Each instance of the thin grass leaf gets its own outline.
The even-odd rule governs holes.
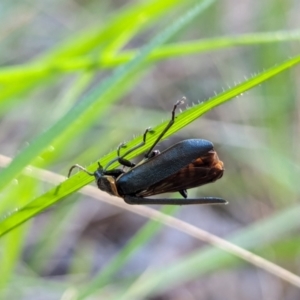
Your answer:
[[[58,137],[57,137],[52,141],[50,150],[47,148],[43,151],[40,154],[37,162],[39,167],[43,166],[39,160],[40,157],[44,159],[45,164],[48,164],[56,159],[57,159],[58,154],[64,151],[66,145],[71,144],[75,136],[78,140],[84,132],[90,129],[95,120],[101,120],[101,118],[108,114],[109,109],[112,105],[114,103],[119,100],[121,96],[129,92],[136,83],[140,78],[142,74],[143,70],[140,69],[127,75],[125,79],[118,83],[118,88],[112,89],[103,97],[104,100],[100,102],[96,110],[96,108],[88,113],[81,116],[81,122],[76,122],[72,124],[74,125],[68,127],[65,131],[60,133]],[[101,138],[106,139],[105,135],[102,135]],[[111,148],[107,149],[111,151]],[[108,133],[108,138],[110,138]]]
[[[4,217],[0,223],[0,236],[6,233],[48,207],[58,202],[68,195],[76,191],[94,179],[83,172],[80,172],[70,178],[41,196],[35,199],[22,208]],[[205,102],[199,104],[192,108],[185,111],[177,116],[177,120],[173,126],[164,137],[165,138],[182,128],[213,108],[226,102],[255,86],[292,67],[299,63],[300,63],[300,55],[299,55],[254,77],[216,96]],[[145,151],[149,144],[153,142],[165,126],[167,122],[166,122],[154,128],[155,133],[148,138],[147,144],[128,155],[128,159],[129,159]],[[101,159],[101,164],[105,165],[117,155],[113,152]],[[128,147],[131,148],[141,142],[141,137],[139,137],[128,143]],[[98,167],[96,162],[87,168],[92,171]],[[115,163],[112,167],[117,166]]]
[[[167,0],[163,2],[158,0],[154,0],[146,3],[135,4],[118,13],[115,18],[111,18],[100,28],[89,28],[81,33],[77,33],[76,36],[59,45],[47,53],[27,64],[29,70],[33,77],[22,76],[24,66],[15,66],[7,68],[2,68],[5,78],[9,79],[10,83],[2,88],[0,96],[0,104],[3,105],[12,98],[29,91],[38,85],[47,82],[57,76],[57,62],[62,61],[68,58],[89,53],[90,55],[93,50],[97,50],[96,54],[99,55],[99,47],[104,45],[104,49],[108,42],[114,37],[119,35],[125,29],[124,24],[131,24],[135,23],[138,28],[143,28],[148,22],[152,22],[161,15],[170,9],[178,5],[182,5],[181,1],[177,0],[173,1]],[[44,68],[44,64],[49,67]],[[118,46],[122,45],[119,42]]]
[[[51,128],[31,142],[28,147],[23,150],[12,162],[6,169],[1,172],[0,190],[15,177],[20,173],[23,168],[27,165],[45,149],[56,138],[63,132],[69,128],[74,123],[81,121],[80,117],[86,114],[91,114],[105,98],[106,93],[124,79],[125,79],[128,74],[133,71],[142,64],[149,53],[169,39],[172,36],[190,22],[201,12],[211,4],[212,4],[212,0],[206,0],[191,9],[173,24],[158,35],[147,45],[140,52],[134,59],[125,65],[118,68],[113,74],[113,75],[102,82],[99,87],[94,88],[79,104],[72,109]]]
[[[134,58],[140,50],[125,50],[118,54],[114,53],[125,44],[125,38],[129,39],[136,31],[122,32],[125,36],[116,41],[117,47],[114,42],[104,50],[109,51],[109,55],[103,54],[98,58],[92,57],[89,55],[84,55],[41,63],[39,67],[22,65],[20,66],[8,67],[0,69],[0,83],[8,83],[13,81],[31,78],[36,79],[49,69],[54,69],[60,73],[67,73],[91,68],[96,69],[110,69],[125,63]],[[155,62],[161,60],[169,59],[177,57],[219,50],[226,48],[240,46],[259,45],[273,43],[278,43],[290,41],[300,41],[300,33],[298,29],[293,31],[284,31],[246,34],[235,36],[222,37],[203,39],[189,42],[179,43],[173,43],[166,45],[154,50],[148,57],[146,62]]]
[[[7,286],[13,276],[18,261],[20,256],[23,243],[26,237],[28,226],[24,226],[19,228],[10,235],[6,236],[1,242],[1,249],[0,262],[2,275],[0,277],[0,290]],[[23,192],[21,195],[13,184],[8,192],[1,200],[1,206],[3,206],[12,199],[16,199],[15,203],[21,206],[25,204],[29,199],[33,197],[36,192],[36,181],[28,177],[24,177],[22,182],[17,184],[21,185]]]

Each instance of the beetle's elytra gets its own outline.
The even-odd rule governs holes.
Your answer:
[[[203,139],[190,139],[182,141],[172,146],[161,153],[157,150],[153,150],[156,145],[173,124],[175,120],[175,113],[176,109],[183,101],[178,101],[174,106],[172,113],[172,118],[166,127],[146,153],[143,160],[136,165],[125,158],[129,153],[145,144],[147,135],[151,131],[149,128],[145,131],[142,143],[131,149],[122,155],[120,154],[121,148],[126,147],[123,143],[118,147],[117,154],[117,158],[108,163],[104,169],[99,162],[99,168],[93,173],[88,171],[80,165],[73,165],[70,169],[69,176],[74,168],[78,168],[90,175],[95,177],[98,188],[112,195],[123,198],[126,203],[131,204],[163,204],[176,205],[199,204],[227,204],[225,200],[215,197],[202,197],[195,199],[191,199],[187,198],[187,189],[197,187],[220,179],[223,175],[224,170],[223,166],[223,162],[219,160],[218,156],[211,142]],[[152,198],[144,198],[150,196],[168,192],[178,192],[182,195],[184,199]],[[127,171],[120,169],[106,170],[114,161],[118,161],[122,165],[129,168]]]

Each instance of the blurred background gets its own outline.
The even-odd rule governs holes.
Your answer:
[[[167,300],[172,299],[241,299],[284,299],[291,300],[300,299],[300,289],[260,269],[229,255],[225,258],[198,240],[173,229],[155,224],[136,214],[76,193],[0,239],[0,269],[1,299],[75,299],[83,291],[87,291],[82,299],[119,299],[131,289],[143,289],[143,276],[169,273],[158,283],[135,299]],[[94,87],[110,76],[116,67],[126,61],[126,56],[113,60],[120,54],[139,49],[196,3],[195,1],[166,1],[165,5],[157,1],[100,1],[66,0],[14,1],[2,0],[0,4],[0,89],[0,154],[12,158],[37,136],[49,128]],[[189,138],[204,138],[213,142],[220,158],[225,163],[225,173],[222,179],[213,184],[189,191],[189,197],[206,196],[218,196],[230,201],[226,207],[190,206],[164,210],[178,218],[226,239],[233,238],[235,242],[296,274],[300,273],[299,217],[295,214],[299,209],[299,83],[299,67],[295,67],[238,97],[214,109],[160,144],[157,149],[162,150],[178,141]],[[184,95],[188,99],[181,109],[209,98],[225,89],[283,61],[299,53],[299,41],[291,36],[299,27],[300,2],[294,1],[266,0],[261,2],[228,0],[214,2],[168,42],[172,45],[210,39],[242,37],[253,33],[253,43],[228,43],[228,47],[221,46],[194,54],[168,55],[144,64],[137,72],[127,77],[126,81],[110,90],[106,105],[96,119],[58,140],[38,157],[32,164],[66,176],[70,166],[76,163],[86,166],[100,158],[123,142],[143,133],[144,129],[169,119],[173,104]],[[10,184],[0,195],[0,215],[48,191],[53,185],[40,179],[22,176]],[[124,256],[127,250],[131,257],[100,284],[95,281],[118,255]],[[133,252],[125,248],[144,226],[158,229]],[[279,32],[278,37],[254,42],[257,34]],[[121,31],[132,26],[132,32]],[[101,61],[97,66],[93,61]]]

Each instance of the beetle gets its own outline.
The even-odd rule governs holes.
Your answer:
[[[161,153],[157,150],[152,150],[175,122],[175,112],[177,108],[183,101],[176,101],[172,111],[172,116],[170,121],[139,163],[135,164],[125,158],[128,154],[142,146],[146,143],[147,135],[152,132],[151,128],[147,128],[143,136],[143,141],[122,155],[120,153],[122,148],[126,148],[126,144],[120,144],[117,150],[117,157],[108,163],[104,168],[98,161],[98,169],[94,172],[90,172],[83,167],[77,164],[72,166],[69,171],[68,177],[70,177],[71,173],[74,168],[78,168],[91,176],[94,176],[99,189],[106,192],[111,195],[123,198],[126,203],[133,205],[155,204],[172,205],[203,204],[227,204],[227,201],[216,197],[202,197],[195,199],[187,198],[187,189],[197,187],[215,181],[223,176],[224,169],[223,163],[219,158],[211,142],[203,139],[190,139],[184,140],[172,146]],[[162,198],[156,199],[147,197],[167,192],[178,192],[182,195],[184,199],[174,199]],[[117,169],[107,170],[108,167],[116,161],[123,165],[123,169]],[[124,167],[130,168],[124,172]]]

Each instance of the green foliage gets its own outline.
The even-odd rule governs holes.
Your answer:
[[[228,254],[215,248],[200,249],[180,257],[167,266],[160,266],[143,277],[138,274],[123,276],[118,275],[142,249],[160,234],[161,224],[153,220],[149,221],[115,253],[90,281],[87,275],[93,273],[93,246],[88,243],[78,249],[77,254],[69,258],[71,266],[63,281],[57,282],[42,277],[51,267],[48,261],[59,249],[70,232],[67,227],[82,213],[85,204],[71,196],[94,179],[80,171],[67,180],[60,178],[54,186],[47,183],[43,173],[39,176],[29,165],[67,174],[68,167],[75,161],[88,165],[87,170],[94,171],[99,160],[103,166],[115,157],[117,146],[130,131],[139,135],[125,144],[129,149],[139,143],[144,129],[152,122],[154,132],[150,135],[146,145],[132,152],[127,158],[131,159],[144,152],[160,133],[168,121],[169,112],[159,113],[156,109],[122,106],[121,100],[141,84],[141,79],[151,73],[156,66],[172,60],[174,69],[185,58],[192,58],[191,69],[201,55],[232,51],[236,45],[255,50],[233,58],[234,65],[222,65],[218,57],[219,69],[217,73],[222,85],[231,82],[234,77],[241,82],[212,97],[199,94],[199,69],[191,76],[182,90],[196,94],[195,98],[201,102],[177,114],[176,122],[164,138],[168,138],[212,110],[219,122],[213,133],[210,126],[205,127],[209,139],[225,147],[220,158],[225,161],[226,175],[214,191],[230,201],[229,212],[236,216],[247,215],[249,224],[228,240],[247,248],[254,249],[263,255],[271,253],[274,248],[280,261],[297,259],[297,242],[291,237],[287,248],[279,239],[300,227],[298,206],[292,207],[300,192],[297,182],[299,171],[296,164],[299,145],[290,131],[297,131],[296,121],[291,125],[291,117],[299,109],[296,102],[291,69],[300,62],[300,57],[297,51],[291,59],[282,44],[300,40],[299,30],[282,30],[283,26],[263,27],[263,32],[234,35],[230,33],[217,37],[203,36],[198,29],[202,19],[215,20],[207,25],[213,34],[218,31],[212,24],[218,24],[219,17],[214,1],[206,0],[196,4],[192,1],[153,1],[134,3],[118,10],[104,6],[109,4],[94,4],[109,12],[109,16],[102,14],[101,23],[95,22],[83,29],[76,28],[70,38],[66,31],[57,36],[61,41],[39,55],[32,55],[33,59],[22,59],[21,52],[17,52],[16,65],[8,63],[0,69],[0,115],[2,119],[0,137],[1,154],[15,148],[16,154],[10,165],[0,171],[0,203],[1,269],[5,275],[0,280],[1,298],[25,298],[27,286],[34,292],[37,285],[52,298],[85,299],[94,294],[113,299],[142,299],[203,275],[223,269],[234,271],[241,263]],[[264,128],[263,139],[253,134],[250,143],[239,144],[238,134],[228,135],[229,124],[244,130],[243,135],[247,139],[246,125],[256,129]],[[1,58],[3,63],[21,37],[21,24],[16,35],[12,34],[5,40]],[[24,11],[20,4],[8,4],[0,14],[9,16]],[[33,235],[36,241],[25,266],[22,256]],[[240,97],[234,104],[226,102],[263,83],[251,97]],[[21,138],[9,138],[10,132],[17,132],[12,123],[23,133]],[[245,214],[251,210],[272,210],[272,214]],[[241,76],[233,73],[239,66],[246,65]],[[162,213],[174,214],[177,209],[165,207]],[[171,99],[165,108],[169,110],[176,99]],[[144,100],[144,107],[152,107],[150,100]],[[45,214],[40,213],[51,206],[53,210]],[[235,117],[245,116],[244,124]],[[152,97],[156,99],[156,90],[151,90]],[[189,32],[196,37],[191,42],[189,36]],[[133,120],[140,114],[139,123]],[[195,137],[201,138],[198,128]],[[209,193],[211,186],[202,190]],[[80,274],[76,279],[71,272]],[[239,214],[230,207],[237,207]],[[239,79],[245,75],[250,79]],[[161,123],[161,116],[167,121]],[[205,91],[205,83],[200,90]]]

